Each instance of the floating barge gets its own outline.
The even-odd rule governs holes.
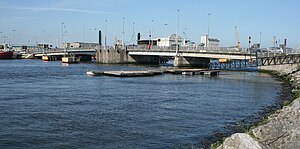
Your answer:
[[[168,69],[164,69],[164,73],[178,74],[182,74],[184,72],[194,72],[205,71],[205,69],[185,69],[171,68],[166,68]]]
[[[165,69],[164,71],[152,70],[133,71],[90,71],[86,72],[87,75],[94,76],[104,76],[123,77],[141,77],[154,76],[161,75],[164,73],[178,74],[187,75],[197,75],[214,76],[218,76],[220,71],[216,70],[212,70],[194,69]]]
[[[146,71],[89,71],[85,74],[92,76],[106,76],[123,77],[141,77],[152,76],[161,75],[164,73],[161,71],[153,71],[150,70]]]
[[[201,69],[165,69],[164,72],[165,73],[177,74],[188,75],[198,75],[213,76],[218,76],[220,72],[219,70],[215,70]]]

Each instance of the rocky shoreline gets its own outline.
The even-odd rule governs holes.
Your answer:
[[[259,69],[261,70],[273,72],[280,77],[287,80],[291,84],[292,88],[293,97],[294,101],[287,101],[283,104],[286,105],[280,110],[275,111],[275,113],[271,115],[263,121],[256,127],[252,129],[247,133],[236,133],[225,139],[223,143],[217,149],[236,149],[248,149],[277,148],[279,149],[284,148],[292,149],[300,147],[300,69],[299,65],[293,64],[289,65],[264,66]]]

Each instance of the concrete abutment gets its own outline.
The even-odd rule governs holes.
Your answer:
[[[97,63],[108,64],[126,64],[130,63],[147,64],[159,64],[159,60],[160,60],[159,56],[153,56],[135,55],[129,55],[127,50],[108,49],[104,49],[106,50],[98,50],[96,55]]]
[[[192,57],[188,57],[176,56],[174,60],[174,66],[177,67],[198,67],[207,68],[210,62],[210,59],[208,58],[202,58]]]

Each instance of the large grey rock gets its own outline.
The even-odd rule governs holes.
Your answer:
[[[225,141],[223,143],[218,149],[261,149],[257,141],[256,141],[247,134],[243,133],[238,133],[234,134],[230,137],[225,139]]]
[[[268,120],[269,122],[252,130],[253,133],[256,139],[260,144],[263,148],[281,149],[282,148],[287,149],[291,149],[300,148],[300,99],[296,99],[292,104],[291,106],[284,107],[283,109],[278,111],[274,114],[270,116]]]

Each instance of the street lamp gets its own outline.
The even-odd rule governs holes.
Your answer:
[[[261,44],[261,36],[262,32],[260,32],[260,43],[259,41],[260,47],[262,47]]]
[[[167,35],[167,25],[169,24],[164,24],[165,26],[165,36],[164,40],[165,38],[164,43],[164,49],[166,49],[167,43],[167,42],[169,39]]]
[[[64,40],[63,39],[64,33],[63,29],[64,27],[64,23],[62,21],[61,26],[61,44],[63,44]]]
[[[169,24],[164,24],[165,28],[165,36],[167,39],[167,25]]]
[[[177,24],[176,37],[176,55],[178,55],[179,45],[178,40],[179,36],[178,38],[179,23],[179,10],[177,10]]]
[[[105,18],[105,31],[104,44],[104,49],[106,49],[107,41],[107,36],[106,38],[107,34],[107,20]]]
[[[16,43],[14,43],[13,42],[16,42],[15,41],[15,34],[16,30],[12,30],[13,34],[13,39],[12,44],[12,45]]]
[[[210,31],[210,15],[212,14],[208,13],[208,37],[209,39]]]
[[[154,20],[152,18],[151,25],[151,48],[153,45],[153,24]]]
[[[122,20],[123,18],[123,24],[122,37],[122,42],[124,50],[125,48],[125,40],[124,42],[125,39],[124,38],[125,34],[124,36],[125,33],[124,28],[125,18],[123,16]]]
[[[4,34],[2,37],[3,32],[0,32],[0,37],[2,38],[3,37],[4,39]],[[3,43],[4,45],[4,40]]]
[[[43,40],[43,44],[47,43],[45,41],[46,36],[45,29],[42,30],[43,34],[42,33],[43,39],[42,37]]]

